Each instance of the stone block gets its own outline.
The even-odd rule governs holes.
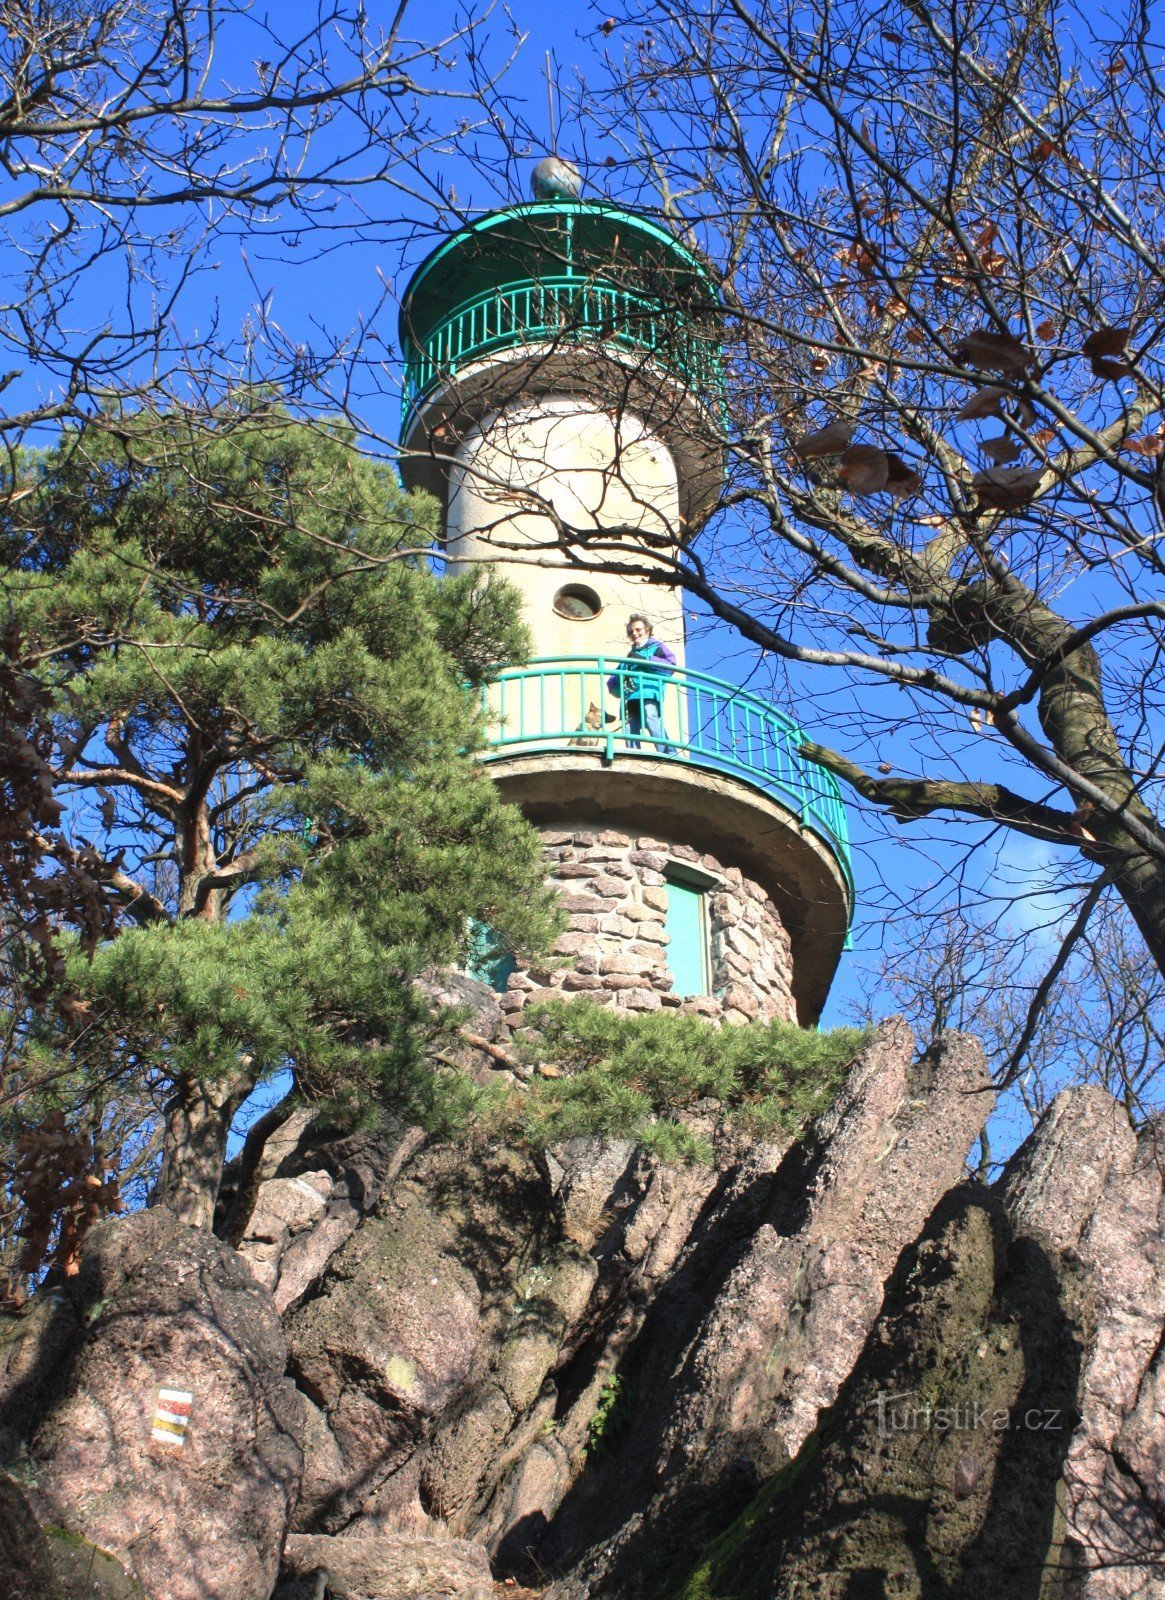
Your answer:
[[[569,918],[569,931],[587,933],[593,935],[599,930],[601,919],[596,915],[587,915],[576,913],[572,913]]]
[[[726,929],[723,936],[726,947],[754,961],[759,953],[758,939],[754,933],[741,923]]]
[[[658,933],[661,937],[661,944],[650,943],[638,938],[627,946],[628,952],[640,958],[651,967],[662,964],[665,959],[665,954],[660,945],[667,940],[667,935],[656,929],[648,928],[636,930],[643,935]]]
[[[721,1003],[714,996],[698,995],[685,997],[682,1002],[682,1008],[685,1012],[710,1017],[719,1017],[721,1012]]]
[[[635,931],[638,940],[662,946],[670,943],[670,937],[662,925],[645,923],[638,925]]]
[[[571,862],[563,864],[557,868],[554,874],[554,878],[563,879],[598,879],[601,875],[601,870],[598,866],[585,862]]]
[[[648,971],[654,961],[645,959],[643,955],[625,951],[604,956],[599,962],[599,972],[605,976],[615,974],[634,974],[641,975]],[[656,957],[657,952],[651,952],[652,958]]]
[[[653,837],[641,836],[636,839],[636,849],[643,851],[666,851],[670,848],[666,843]]]
[[[666,865],[666,858],[659,851],[638,849],[630,852],[627,858],[632,865],[649,868],[662,873]]]
[[[700,853],[690,846],[679,844],[673,844],[667,848],[667,853],[673,858],[695,864],[700,862]]]
[[[559,936],[555,942],[553,948],[554,954],[565,955],[578,954],[590,948],[593,943],[591,935],[581,932],[569,931]]]
[[[581,831],[573,834],[573,843],[578,846],[584,848],[589,848],[594,846],[597,842],[595,834],[591,832]]]
[[[613,910],[616,902],[602,897],[594,893],[567,893],[559,896],[559,902],[565,911],[569,913],[579,912],[596,914]]]
[[[616,899],[625,899],[628,895],[628,883],[617,878],[603,875],[594,880],[595,891],[601,895]]]
[[[603,980],[596,975],[580,973],[576,971],[566,973],[563,983],[563,990],[572,992],[587,991],[603,988]]]
[[[746,1018],[753,1019],[758,1015],[760,1008],[759,1000],[750,987],[736,982],[729,982],[720,997],[724,1009],[735,1009],[743,1013]]]
[[[600,836],[600,841],[603,845],[627,848],[631,845],[631,838],[627,835],[616,830],[604,830]]]
[[[667,891],[665,887],[645,886],[642,891],[642,900],[645,905],[654,908],[662,914],[667,912],[668,904]]]
[[[562,1001],[562,989],[554,987],[543,987],[533,991],[525,996],[526,1007],[531,1007],[555,1001]]]
[[[639,988],[627,989],[621,996],[620,1005],[625,1009],[640,1011],[648,1011],[659,1010],[662,1004],[660,996],[653,989]]]
[[[683,997],[670,992],[661,992],[660,997],[662,1007],[678,1009],[683,1005]]]
[[[544,848],[558,847],[568,845],[572,842],[573,836],[570,832],[542,832],[540,836]]]
[[[633,880],[637,877],[634,869],[621,858],[608,861],[605,865],[605,874],[624,880]]]
[[[604,977],[602,981],[604,990],[613,992],[617,992],[642,986],[644,979],[642,974],[611,974]]]

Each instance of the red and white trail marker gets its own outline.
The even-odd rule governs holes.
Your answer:
[[[152,1440],[180,1447],[184,1445],[193,1397],[192,1391],[163,1387],[158,1390],[152,1429]]]

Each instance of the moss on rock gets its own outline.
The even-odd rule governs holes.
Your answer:
[[[1013,1239],[1001,1204],[977,1186],[964,1185],[943,1199],[921,1241],[906,1252],[888,1288],[885,1306],[852,1378],[793,1463],[768,1482],[732,1526],[707,1546],[694,1568],[670,1591],[681,1600],[749,1600],[799,1592],[830,1600],[892,1596],[897,1600],[970,1600],[990,1591],[995,1600],[1036,1600],[1058,1536],[1057,1489],[1071,1430],[1082,1343],[1078,1288],[1030,1238]]]

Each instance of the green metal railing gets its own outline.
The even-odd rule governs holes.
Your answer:
[[[403,410],[405,434],[415,408],[437,384],[456,377],[460,370],[489,353],[530,343],[557,340],[576,343],[600,341],[644,353],[695,391],[718,403],[723,387],[719,337],[716,329],[701,327],[674,305],[592,278],[564,275],[507,283],[458,306],[421,341],[407,341]]]
[[[608,761],[645,756],[679,761],[739,777],[787,806],[828,846],[841,866],[853,900],[853,881],[845,806],[835,776],[802,754],[803,734],[795,721],[745,690],[707,675],[678,668],[657,675],[622,658],[563,658],[543,659],[499,674],[482,691],[490,746],[486,759],[532,750],[593,749]],[[664,737],[658,740],[631,729],[627,702],[647,698],[646,689],[657,687]]]

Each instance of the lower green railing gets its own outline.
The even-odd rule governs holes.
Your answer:
[[[485,759],[535,750],[592,749],[609,761],[646,757],[682,762],[739,777],[792,809],[800,821],[826,842],[842,868],[852,895],[853,881],[844,802],[835,776],[802,754],[803,734],[794,720],[742,688],[681,667],[661,674],[621,658],[548,658],[498,674],[482,691],[490,746]],[[662,737],[649,734],[642,706],[653,698],[660,709]]]

